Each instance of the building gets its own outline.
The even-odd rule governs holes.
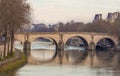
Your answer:
[[[28,32],[32,30],[32,26],[30,25],[24,25],[23,27],[22,25],[18,31],[19,32]]]
[[[108,13],[108,15],[106,19],[106,21],[109,21],[110,23],[114,23],[115,21],[118,17],[119,12],[115,12],[113,13]]]
[[[102,20],[102,14],[96,14],[94,18],[93,23],[97,22],[101,20]]]
[[[47,32],[48,28],[45,24],[41,23],[39,24],[33,24],[33,28],[32,31],[35,32]]]
[[[117,18],[118,18],[119,12],[116,12],[112,13],[108,13],[107,18],[104,20],[111,23],[114,23]],[[94,18],[93,23],[95,23],[104,19],[102,19],[102,14],[96,14]]]

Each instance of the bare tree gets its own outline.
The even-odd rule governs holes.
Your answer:
[[[120,14],[119,12],[117,19],[116,19],[114,24],[112,25],[115,26],[111,29],[113,29],[113,34],[120,36]]]
[[[103,33],[112,33],[113,28],[112,30],[113,24],[110,23],[103,20],[104,21],[100,21],[93,23],[89,23],[85,25],[87,26],[86,29],[83,31],[90,32]]]
[[[10,55],[12,55],[13,50],[14,36],[15,33],[20,27],[26,25],[24,24],[28,24],[30,23],[29,19],[30,21],[30,7],[28,3],[26,3],[26,0],[1,0],[0,7],[0,24],[3,28],[3,29],[5,36],[5,44],[4,55],[6,52],[6,45],[7,43],[11,43],[11,47],[8,46],[8,50],[10,47]]]

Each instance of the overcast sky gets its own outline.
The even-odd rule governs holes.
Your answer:
[[[100,13],[103,14],[103,18],[105,19],[107,15],[108,12],[115,12],[119,10],[120,10],[120,0],[28,0],[28,1],[30,4],[32,8],[32,16],[34,23],[45,23],[47,24],[52,23],[56,23],[60,21],[62,22],[66,22],[72,20],[79,21],[87,23],[87,22],[91,22],[93,20],[94,16],[96,13]]]

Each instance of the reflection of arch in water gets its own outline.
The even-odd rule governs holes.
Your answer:
[[[74,64],[78,63],[83,62],[81,61],[85,60],[86,56],[87,58],[88,52],[86,51],[74,50],[70,50],[68,51],[65,52],[66,59],[67,57],[68,62],[72,63],[76,63]]]
[[[24,43],[19,40],[15,39],[14,41],[14,45],[15,49],[23,50],[23,47]]]
[[[107,63],[110,62],[110,63],[114,61],[111,60],[114,58],[115,54],[115,52],[113,51],[97,51],[96,54],[97,59],[101,62]]]
[[[112,39],[108,38],[104,38],[102,39],[101,39],[97,42],[96,47],[96,49],[101,49],[114,48],[116,46],[114,41]]]
[[[43,42],[49,42],[53,43],[49,45],[55,45],[55,51],[51,59],[46,61],[46,62],[49,61],[53,60],[57,55],[58,44],[57,43],[53,38],[47,37],[39,37],[35,38],[32,42],[33,44],[34,40],[36,42],[42,41]],[[47,49],[49,49],[48,47]],[[44,60],[43,62],[45,62]],[[32,45],[31,46],[32,48]],[[39,50],[40,50],[40,49],[39,48]],[[41,60],[41,62],[42,62],[42,61]]]

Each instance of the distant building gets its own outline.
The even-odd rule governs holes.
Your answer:
[[[108,15],[106,21],[109,21],[110,23],[114,23],[115,21],[118,17],[119,12],[116,12],[112,13],[108,13]]]
[[[52,32],[59,32],[59,27],[65,25],[61,22],[59,22],[55,24],[50,27],[49,26],[49,31]]]
[[[32,26],[30,25],[24,25],[23,27],[22,25],[18,31],[19,32],[28,32],[32,30]]]
[[[94,18],[93,23],[97,22],[101,20],[102,20],[102,14],[96,14]]]
[[[117,18],[118,18],[119,12],[115,12],[113,13],[108,13],[107,18],[104,20],[109,22],[111,23],[114,23]],[[102,14],[96,14],[94,18],[93,23],[97,22],[104,19],[102,19]]]
[[[32,31],[35,32],[46,32],[48,28],[45,24],[41,23],[39,24],[33,24],[33,26]]]

